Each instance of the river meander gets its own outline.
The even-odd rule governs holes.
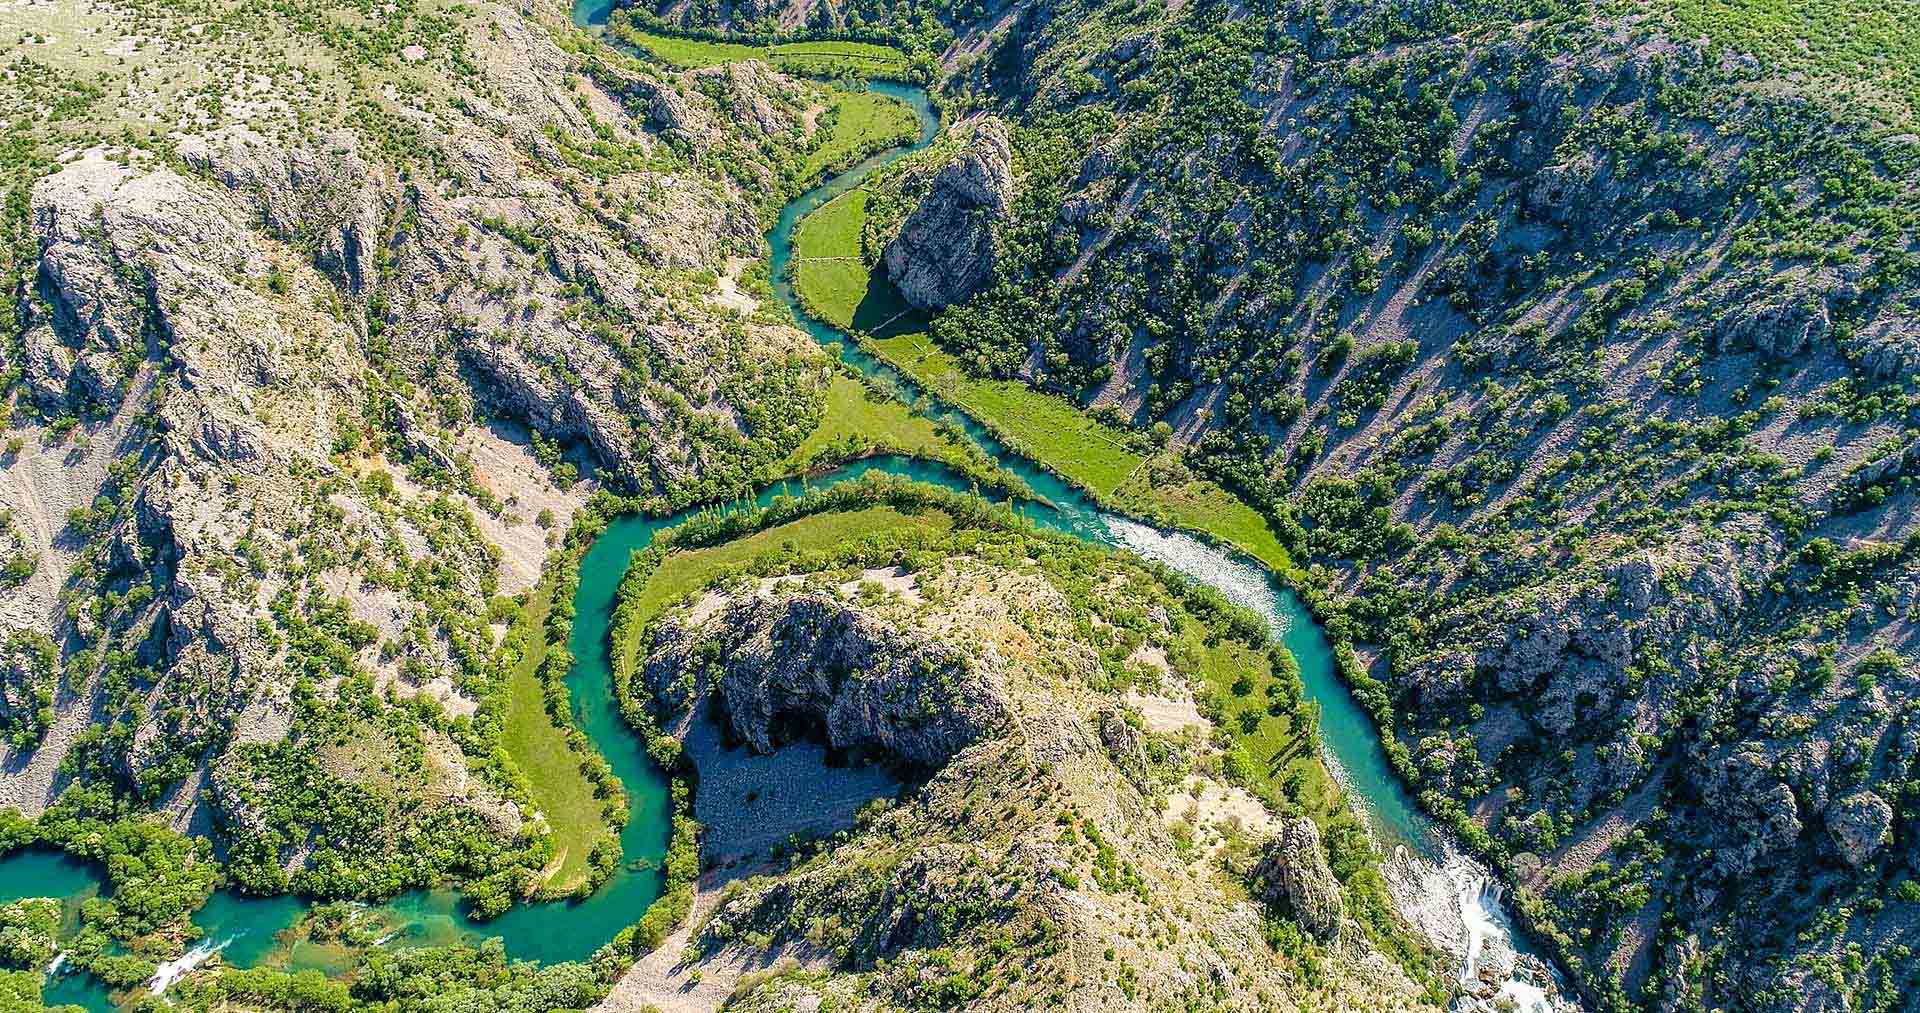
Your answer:
[[[608,630],[616,590],[632,552],[647,546],[658,532],[685,519],[683,515],[663,518],[625,517],[614,521],[584,556],[569,647],[577,662],[567,677],[575,720],[626,787],[631,816],[621,836],[623,861],[615,875],[589,899],[520,905],[490,923],[469,922],[457,897],[446,891],[414,891],[386,901],[368,913],[397,928],[382,945],[405,946],[499,937],[509,957],[547,962],[583,959],[639,917],[661,888],[659,867],[669,836],[667,783],[613,703],[608,657]],[[1335,674],[1330,645],[1295,594],[1254,562],[1181,533],[1166,532],[1102,511],[1078,490],[1001,446],[986,430],[957,412],[942,410],[1005,468],[1022,478],[1050,505],[1022,504],[1019,510],[1039,526],[1155,559],[1258,611],[1298,660],[1308,695],[1320,705],[1326,761],[1372,823],[1384,847],[1404,846],[1431,863],[1447,862],[1452,852],[1417,809],[1389,765],[1373,725]],[[163,975],[185,969],[215,950],[230,965],[340,970],[347,955],[329,948],[286,943],[283,933],[307,910],[307,902],[292,897],[252,898],[221,890],[193,918],[205,937],[188,957],[163,970]],[[808,213],[859,184],[876,168],[932,142],[939,124],[925,90],[877,81],[871,87],[912,105],[921,125],[916,144],[881,153],[804,194],[783,208],[769,237],[777,296],[821,345],[837,345],[844,360],[862,373],[884,377],[908,391],[911,384],[839,331],[802,313],[786,278],[795,226]],[[98,871],[86,862],[34,849],[0,859],[0,901],[32,896],[66,897],[70,923],[81,900],[99,890]],[[861,461],[806,480],[775,483],[752,500],[762,506],[778,495],[824,488],[876,470],[965,491],[970,484],[938,464],[884,456]],[[48,985],[46,1001],[109,1010],[114,1000],[87,975],[54,973]],[[1491,933],[1506,933],[1505,922],[1469,896],[1458,897],[1470,924],[1480,915]],[[604,23],[606,0],[580,0],[573,14],[582,25]]]

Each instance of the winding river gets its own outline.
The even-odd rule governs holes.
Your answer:
[[[1159,560],[1260,613],[1298,660],[1308,695],[1320,705],[1326,760],[1390,852],[1400,852],[1395,879],[1415,920],[1450,924],[1469,966],[1485,940],[1511,941],[1514,934],[1486,882],[1427,822],[1392,772],[1371,722],[1335,675],[1330,646],[1297,597],[1257,564],[1183,534],[1169,533],[1100,510],[1077,490],[1005,448],[970,418],[945,410],[977,443],[1053,505],[1019,507],[1028,518],[1043,527]],[[657,895],[669,828],[666,781],[621,718],[612,698],[607,635],[615,593],[631,553],[648,545],[656,533],[685,517],[617,519],[589,549],[583,561],[569,646],[577,662],[567,677],[575,720],[625,785],[632,812],[621,838],[624,861],[614,876],[589,899],[521,905],[485,925],[469,922],[458,899],[448,891],[414,891],[366,911],[392,929],[382,945],[407,947],[499,936],[509,957],[549,962],[583,959],[635,919]],[[150,987],[158,991],[216,951],[227,964],[341,971],[352,955],[333,948],[286,942],[282,933],[298,921],[308,904],[294,897],[252,898],[221,890],[193,918],[205,938],[184,957],[165,966]],[[876,168],[932,142],[939,123],[923,89],[875,82],[872,87],[912,105],[921,127],[918,143],[879,154],[809,191],[783,209],[769,237],[777,295],[802,327],[824,345],[836,344],[851,367],[912,389],[904,379],[837,330],[802,314],[786,279],[795,226],[807,213],[861,183]],[[36,896],[66,897],[68,928],[76,922],[79,903],[99,890],[98,872],[89,863],[35,849],[0,859],[0,901]],[[964,491],[970,484],[937,464],[882,456],[803,481],[776,483],[753,499],[762,506],[778,495],[822,488],[877,470]],[[60,973],[57,959],[46,990],[48,1003],[74,1003],[100,1012],[113,1008],[114,997],[87,975]],[[607,0],[578,0],[573,15],[582,26],[604,23]],[[1527,1006],[1532,995],[1516,981],[1508,992]]]

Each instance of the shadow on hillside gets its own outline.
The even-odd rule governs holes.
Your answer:
[[[886,276],[884,264],[870,274],[866,290],[855,310],[852,319],[853,329],[881,338],[926,331],[928,324],[928,314],[912,306]]]

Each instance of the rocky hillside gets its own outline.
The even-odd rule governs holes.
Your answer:
[[[1068,394],[1108,417],[1169,435],[1191,464],[1233,486],[1283,529],[1364,701],[1397,738],[1396,757],[1433,809],[1509,873],[1525,911],[1594,999],[1609,1007],[1886,1008],[1919,991],[1920,829],[1914,822],[1920,679],[1910,600],[1916,576],[1914,375],[1920,359],[1914,220],[1917,172],[1911,66],[1914,38],[1882,5],[1826,2],[1779,13],[1759,4],[1379,2],[1236,5],[1037,0],[948,12],[946,108],[961,125],[988,113],[1012,125],[1012,200],[992,223],[991,281],[933,321],[933,335],[970,368]],[[893,212],[866,241],[868,258],[912,282],[893,227],[954,204],[925,183],[957,157],[958,138],[897,172],[870,201]]]
[[[592,487],[678,504],[740,487],[787,453],[819,417],[825,362],[797,330],[741,315],[737,258],[758,253],[764,215],[796,181],[822,92],[753,64],[683,74],[640,63],[579,36],[556,4],[198,6],[63,0],[0,9],[0,119],[8,123],[0,328],[6,449],[0,463],[5,592],[0,594],[1,802],[34,816],[72,781],[103,781],[139,804],[168,810],[177,827],[217,832],[230,873],[250,887],[362,897],[455,878],[494,911],[528,884],[550,850],[519,776],[498,751],[505,676],[518,651],[499,649],[515,605]]]
[[[1418,976],[1445,975],[1380,901],[1377,859],[1304,741],[1249,770],[1240,738],[1208,719],[1270,679],[1261,625],[1206,594],[1171,585],[1139,563],[1074,544],[1005,530],[974,528],[938,538],[881,533],[825,551],[771,550],[687,596],[653,624],[635,686],[697,769],[696,805],[744,805],[754,825],[701,813],[708,864],[691,932],[630,972],[607,1000],[612,1009],[731,994],[729,1009],[1161,1009],[1432,1008]],[[1297,676],[1268,688],[1253,725],[1287,728],[1301,707]],[[827,513],[771,531],[780,542],[818,545],[817,525],[840,523]],[[844,821],[823,826],[810,819],[863,785]]]

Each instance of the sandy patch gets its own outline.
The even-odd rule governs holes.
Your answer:
[[[1245,836],[1258,839],[1273,835],[1278,829],[1278,822],[1258,798],[1241,788],[1199,775],[1191,775],[1182,782],[1180,791],[1169,797],[1166,812],[1167,823],[1186,822],[1194,827],[1196,844],[1210,857],[1224,845],[1231,831],[1237,829]]]
[[[738,280],[742,271],[751,261],[741,257],[731,257],[726,261],[725,269],[719,276],[715,291],[707,296],[708,301],[719,306],[735,310],[744,315],[751,316],[757,312],[760,306],[759,302],[740,288]]]
[[[731,595],[719,590],[708,590],[689,609],[684,618],[685,624],[691,627],[702,624],[715,615],[732,599]]]
[[[877,585],[884,591],[894,594],[910,604],[920,604],[923,600],[917,589],[916,576],[898,567],[864,570],[860,578],[840,585],[841,595],[850,596],[858,594],[864,585]]]
[[[1149,730],[1156,733],[1177,733],[1191,727],[1206,731],[1208,723],[1198,710],[1195,701],[1189,696],[1174,698],[1156,695],[1146,695],[1130,689],[1124,698],[1127,704],[1139,711]]]
[[[1169,659],[1161,647],[1147,643],[1143,643],[1133,650],[1126,659],[1126,663],[1155,669],[1163,675],[1169,675],[1172,671]]]

